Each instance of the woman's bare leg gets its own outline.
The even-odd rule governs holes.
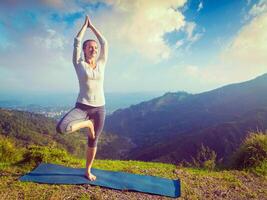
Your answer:
[[[91,168],[96,154],[97,148],[98,147],[88,147],[87,145],[87,149],[86,164],[86,174],[85,174],[88,179],[92,181],[96,180],[96,176],[91,173]]]
[[[86,152],[86,169],[85,176],[91,181],[93,181],[97,179],[97,177],[93,174],[91,172],[91,168],[97,151],[97,147],[98,139],[102,131],[104,126],[105,116],[105,109],[102,107],[101,107],[97,109],[96,113],[92,114],[90,120],[93,122],[95,134],[95,139],[93,139],[93,140],[89,138],[87,147]]]
[[[86,159],[86,174],[85,174],[88,179],[92,181],[96,180],[96,176],[91,173],[91,168],[96,154],[97,148],[98,147],[91,147],[87,146]],[[84,121],[75,123],[70,126],[72,132],[76,131],[82,128],[88,128],[89,130],[88,137],[91,139],[95,139],[95,134],[94,125],[92,120],[88,120]]]
[[[96,176],[91,173],[91,168],[96,154],[97,148],[98,147],[88,147],[87,145],[86,156],[86,174],[85,174],[88,179],[92,181],[96,180]],[[71,131],[73,132],[82,128],[89,128],[89,136],[91,139],[95,139],[95,135],[94,126],[92,120],[87,120],[85,121],[76,123],[72,125],[71,126]]]

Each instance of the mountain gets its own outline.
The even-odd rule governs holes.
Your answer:
[[[51,144],[56,144],[57,147],[63,148],[67,149],[70,153],[77,155],[81,154],[82,150],[86,140],[84,134],[80,133],[78,138],[77,135],[70,135],[67,137],[57,133],[55,129],[56,121],[50,118],[48,118],[40,114],[30,113],[32,112],[23,111],[9,110],[0,108],[0,135],[2,135],[15,139],[18,146],[25,146],[33,144],[44,146]]]
[[[57,133],[55,129],[57,121],[51,118],[46,117],[40,114],[33,113],[25,111],[10,110],[6,109],[0,108],[0,135],[8,137],[12,139],[16,142],[16,146],[20,147],[24,147],[33,144],[41,146],[47,146],[52,145],[59,148],[64,148],[70,153],[76,156],[84,158],[85,156],[85,149],[87,142],[87,138],[84,129],[76,132],[64,135]],[[127,138],[121,137],[118,138],[116,135],[110,134],[112,133],[107,134],[103,132],[99,140],[98,151],[97,153],[99,158],[107,157],[110,158],[121,156],[123,152],[123,148],[132,146],[131,142]],[[113,153],[114,146],[110,145],[112,142],[115,146],[122,150]]]
[[[134,145],[130,148],[124,150],[129,153],[123,158],[127,159],[158,160],[170,162],[178,162],[184,159],[188,160],[196,154],[197,150],[202,143],[215,150],[218,155],[218,159],[224,158],[224,161],[232,153],[249,131],[259,129],[263,131],[267,129],[267,73],[263,75],[251,80],[239,83],[232,84],[209,91],[197,94],[189,94],[185,92],[169,93],[157,98],[124,109],[120,109],[116,111],[106,119],[105,130],[118,135],[118,137],[128,137]]]
[[[112,115],[108,115],[106,119],[104,131],[99,141],[97,156],[102,159],[130,159],[150,161],[175,162],[179,162],[183,160],[188,160],[195,155],[201,144],[207,146],[216,151],[219,159],[223,158],[225,162],[249,131],[256,130],[267,130],[267,73],[261,76],[245,82],[228,85],[217,89],[202,93],[196,94],[190,94],[185,92],[167,93],[160,97],[131,106],[125,109],[116,110]],[[31,144],[43,145],[44,146],[54,143],[59,147],[63,147],[71,153],[80,157],[84,157],[86,141],[86,137],[83,131],[63,136],[55,132],[56,120],[34,113],[4,109],[0,109],[0,134],[16,139],[17,144],[23,146]]]
[[[145,147],[139,150],[138,149],[133,151],[130,154],[126,155],[132,159],[156,161],[171,163],[177,163],[183,160],[187,160],[190,161],[192,156],[195,156],[200,148],[201,144],[203,144],[216,152],[218,157],[218,160],[222,159],[225,164],[229,162],[230,157],[232,154],[239,146],[243,140],[249,133],[250,131],[265,130],[267,129],[267,108],[245,113],[248,115],[240,120],[225,122],[217,125],[206,128],[184,133],[172,138],[172,140],[167,141],[163,143],[159,143],[154,146]]]

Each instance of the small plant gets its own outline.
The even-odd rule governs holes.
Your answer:
[[[0,162],[3,162],[10,163],[18,161],[20,159],[21,159],[23,152],[17,148],[16,147],[16,146],[12,140],[6,137],[1,136],[0,139]]]
[[[58,149],[52,146],[45,147],[43,146],[32,145],[28,147],[27,150],[23,156],[23,158],[21,162],[20,163],[33,165],[37,165],[42,162],[49,162],[64,163],[69,156],[68,155],[66,151],[62,149]]]
[[[267,153],[267,133],[260,133],[262,132],[253,133],[253,132],[248,135],[234,154],[233,153],[232,160],[232,167],[239,169],[255,168],[266,173]],[[262,168],[263,166],[265,169],[264,171]]]
[[[195,167],[202,168],[210,170],[213,170],[215,168],[216,164],[216,158],[217,156],[215,151],[211,149],[207,146],[205,147],[202,143],[200,149],[197,153],[196,158],[192,157],[192,164],[191,166]]]

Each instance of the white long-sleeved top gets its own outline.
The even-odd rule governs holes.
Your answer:
[[[105,105],[105,99],[103,86],[104,84],[104,74],[106,62],[106,58],[104,59],[99,58],[96,62],[96,67],[97,68],[93,69],[82,59],[81,54],[82,49],[81,40],[75,36],[74,41],[73,62],[79,82],[79,94],[77,98],[77,102],[88,105],[92,106],[97,107]],[[105,44],[100,44],[103,45]]]

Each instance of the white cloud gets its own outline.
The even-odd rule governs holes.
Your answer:
[[[20,7],[35,7],[37,8],[32,10],[43,10],[43,13],[38,15],[39,20],[43,22],[40,26],[48,23],[48,19],[53,11],[57,11],[58,15],[63,15],[72,13],[76,11],[88,13],[92,19],[92,21],[107,38],[112,46],[118,50],[123,49],[122,51],[129,53],[127,54],[137,53],[141,56],[147,58],[154,63],[170,57],[172,51],[163,38],[164,34],[174,31],[181,31],[182,27],[187,26],[189,30],[193,23],[194,22],[187,22],[181,11],[187,0],[168,0],[164,1],[158,0],[140,0],[132,1],[110,0],[91,0],[93,1],[82,0],[77,2],[64,0],[58,0],[54,1],[50,0],[43,0],[39,2],[34,1],[30,1],[32,5],[28,2],[24,4],[17,0],[14,0],[13,3],[5,3],[5,12],[13,8],[14,4],[14,10],[20,11],[24,10]],[[34,39],[39,42],[43,41],[45,45],[50,47],[55,46],[59,47],[63,41],[53,39],[51,34],[51,38],[45,40],[38,36]],[[111,6],[106,11],[104,6],[102,10],[96,10],[93,14],[91,9],[86,5],[101,2]],[[80,19],[70,32],[74,34],[79,30],[82,23]],[[190,33],[189,37],[194,41],[199,39],[198,35],[193,35]],[[48,29],[51,28],[49,24],[44,28]],[[56,27],[55,30],[65,31]]]
[[[192,37],[190,38],[190,42],[194,43],[195,42],[197,41],[202,37],[203,33],[197,33]]]
[[[165,1],[155,0],[146,0],[128,1],[110,0],[105,2],[113,6],[113,10],[108,12],[99,13],[98,20],[97,19],[98,24],[102,24],[102,29],[104,33],[108,33],[108,39],[113,41],[115,43],[123,43],[127,45],[123,46],[130,51],[136,52],[152,61],[158,62],[159,61],[170,56],[171,50],[163,39],[164,34],[169,32],[181,30],[181,29],[186,23],[184,15],[180,11],[174,9],[180,8],[187,2],[184,0],[169,0]]]
[[[256,4],[254,4],[252,8],[249,12],[250,15],[252,16],[256,16],[261,14],[267,11],[267,0],[261,0]]]
[[[186,74],[190,77],[199,77],[194,80],[204,81],[204,79],[206,84],[215,85],[222,85],[227,84],[230,82],[239,82],[251,79],[264,73],[267,73],[267,47],[266,43],[267,39],[267,12],[265,12],[255,16],[252,20],[247,22],[239,31],[224,47],[221,52],[216,59],[211,62],[208,62],[205,66],[201,66],[201,68],[197,68],[190,66],[185,68]]]
[[[203,2],[201,1],[198,6],[197,12],[198,12],[203,9]]]
[[[63,50],[64,49],[64,45],[67,43],[66,39],[54,30],[52,29],[47,29],[46,32],[47,33],[46,37],[34,36],[33,39],[36,45],[40,45],[40,46],[44,45],[47,49],[59,49]]]
[[[156,0],[118,1],[113,0],[101,1],[109,4],[111,7],[101,9],[91,12],[91,8],[83,7],[76,2],[74,6],[69,8],[62,4],[63,0],[58,2],[50,1],[42,1],[42,5],[44,5],[55,10],[38,14],[37,25],[28,29],[28,31],[22,34],[15,31],[12,35],[13,40],[16,45],[1,55],[0,63],[0,67],[9,71],[9,83],[13,82],[14,87],[18,82],[21,88],[29,86],[34,90],[39,90],[50,89],[54,91],[67,91],[77,89],[78,84],[76,75],[71,62],[73,43],[73,38],[80,29],[84,20],[80,19],[74,22],[74,26],[66,30],[66,25],[64,22],[60,23],[52,23],[51,18],[51,13],[58,10],[57,14],[61,16],[69,14],[75,10],[81,12],[88,13],[91,18],[93,23],[108,40],[110,51],[108,63],[106,80],[107,90],[117,90],[121,89],[129,91],[161,89],[167,90],[180,88],[183,85],[187,85],[189,90],[192,84],[193,78],[188,85],[183,76],[185,73],[189,76],[195,74],[197,76],[201,70],[196,67],[190,67],[186,70],[165,66],[165,69],[159,69],[156,64],[164,59],[169,58],[173,52],[163,39],[164,34],[174,31],[185,31],[186,37],[177,42],[176,45],[185,45],[195,42],[200,38],[201,34],[196,32],[197,25],[193,22],[187,22],[181,10],[187,1],[183,0],[168,0],[164,1]],[[94,36],[91,31],[87,31],[84,39]],[[175,72],[181,72],[177,78]],[[130,61],[136,60],[132,62],[127,62],[128,57]],[[175,84],[170,86],[172,80]],[[149,77],[144,80],[144,76]]]
[[[188,22],[185,27],[185,29],[184,27],[186,34],[187,32],[187,37],[190,41],[190,38],[192,38],[193,32],[195,30],[196,24],[193,22]]]
[[[66,3],[66,1],[62,0],[42,0],[43,3],[49,6],[57,8],[61,8],[64,7],[64,3]]]
[[[257,73],[262,72],[264,68],[267,70],[267,47],[266,43],[267,39],[267,12],[255,17],[251,22],[243,27],[236,36],[224,50],[222,53],[222,60],[224,60],[226,64],[230,64],[240,66],[240,70],[245,71],[250,71],[254,72],[253,74]]]
[[[8,71],[7,76],[5,79],[10,86],[10,89],[14,88],[22,90],[42,91],[47,90],[55,91],[56,90],[65,92],[71,89],[77,88],[77,82],[75,81],[76,75],[71,63],[72,49],[73,45],[69,43],[67,38],[54,29],[45,29],[45,27],[39,27],[26,34],[21,37],[14,38],[14,45],[10,48],[1,52],[0,67],[0,71]],[[0,89],[6,87],[3,84]]]
[[[162,68],[154,73],[154,76],[148,77],[149,81],[149,87],[153,88],[153,85],[157,85],[159,81],[161,86],[162,90],[175,92],[178,91],[185,91],[193,93],[197,93],[209,90],[218,87],[218,83],[221,84],[223,80],[220,80],[220,77],[216,77],[213,73],[210,73],[207,69],[202,66],[186,64],[181,62],[175,65],[169,66],[165,68]]]
[[[185,33],[186,31],[187,36],[187,40],[192,43],[195,42],[200,39],[203,34],[204,30],[203,28],[202,32],[196,32],[196,23],[194,22],[187,22],[185,27],[184,28]]]
[[[175,45],[177,47],[175,48],[179,48],[184,44],[184,40],[180,39],[182,40],[178,40]]]
[[[192,76],[197,76],[199,73],[199,68],[197,66],[191,65],[189,65],[185,67],[185,69],[187,73],[188,74]]]
[[[176,42],[175,47],[177,49],[181,48],[182,46],[184,47],[183,50],[188,51],[192,45],[202,37],[205,31],[205,30],[203,27],[200,33],[200,31],[197,32],[196,30],[197,24],[194,22],[190,22],[190,21],[185,23],[185,27],[184,25],[181,29],[181,31],[185,32],[186,36],[185,38],[181,39]]]

